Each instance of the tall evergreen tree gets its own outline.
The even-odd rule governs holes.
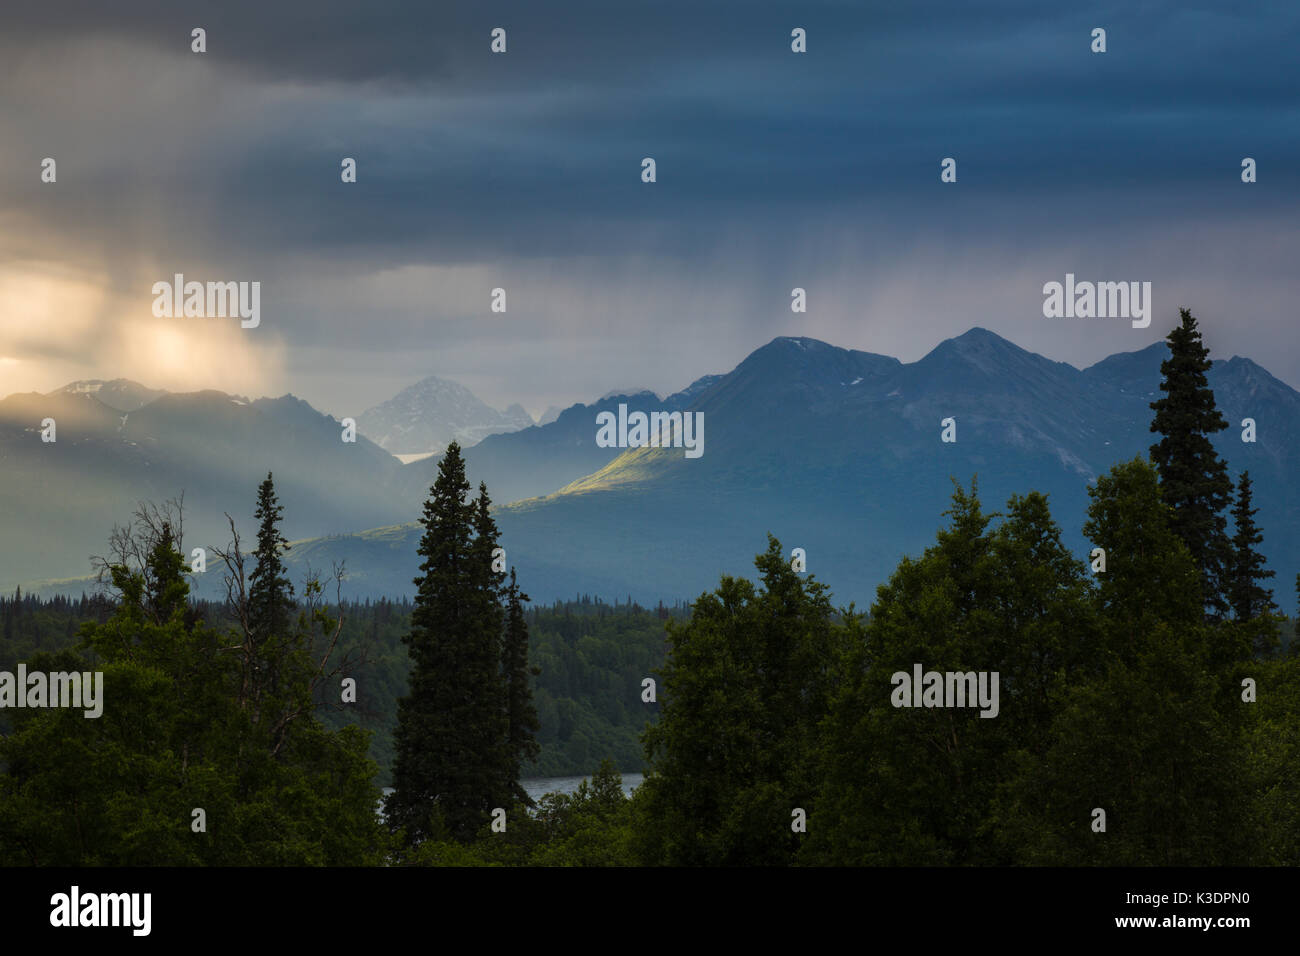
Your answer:
[[[530,677],[538,672],[529,667],[528,650],[529,638],[527,622],[522,604],[530,599],[528,595],[521,592],[516,580],[515,568],[511,567],[510,582],[506,589],[506,619],[502,666],[506,684],[507,738],[510,757],[511,783],[517,799],[532,805],[532,801],[518,781],[524,763],[536,759],[539,753],[539,746],[535,735],[541,727],[533,701]]]
[[[255,517],[259,523],[255,553],[256,567],[250,574],[249,605],[251,620],[262,636],[286,632],[292,625],[292,615],[294,606],[293,591],[282,557],[290,548],[278,527],[284,513],[274,489],[272,473],[268,472],[266,479],[259,486]]]
[[[475,539],[475,527],[491,538],[490,517],[466,500],[469,487],[458,443],[452,442],[446,450],[420,522],[425,529],[418,549],[422,560],[410,632],[403,638],[412,660],[408,696],[399,701],[397,727],[394,734],[394,790],[385,804],[390,827],[404,830],[409,845],[446,835],[467,842],[488,819],[492,810],[507,800],[504,771],[506,720],[500,671],[501,617],[489,563],[484,564],[486,541]]]
[[[1220,619],[1228,608],[1224,595],[1226,567],[1231,558],[1224,511],[1229,504],[1232,488],[1226,465],[1214,449],[1209,437],[1227,427],[1204,374],[1213,366],[1194,318],[1187,309],[1180,309],[1181,322],[1168,336],[1170,355],[1161,365],[1163,380],[1159,388],[1166,395],[1150,404],[1155,413],[1150,429],[1163,437],[1149,449],[1159,473],[1163,499],[1172,507],[1171,528],[1186,544],[1199,573],[1204,604],[1211,619]]]
[[[287,689],[284,685],[287,675],[280,673],[283,659],[294,644],[294,595],[281,555],[290,547],[278,528],[283,512],[274,488],[272,475],[269,471],[266,479],[259,485],[255,517],[259,524],[254,555],[256,564],[249,577],[248,608],[248,631],[250,639],[245,661],[248,696],[254,711],[254,720],[260,719],[265,699],[280,697]]]
[[[1256,548],[1262,541],[1263,537],[1253,519],[1258,509],[1252,508],[1252,484],[1247,470],[1239,477],[1238,496],[1232,512],[1235,525],[1235,533],[1232,539],[1232,556],[1227,583],[1227,597],[1237,621],[1249,622],[1276,610],[1271,591],[1261,586],[1259,582],[1275,576],[1275,572],[1265,568],[1265,558]]]

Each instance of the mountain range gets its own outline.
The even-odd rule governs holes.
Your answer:
[[[967,485],[976,474],[986,510],[999,510],[1012,492],[1045,491],[1067,542],[1082,558],[1088,551],[1081,534],[1089,482],[1119,460],[1146,453],[1165,344],[1114,355],[1084,370],[1024,350],[978,327],[938,346],[917,362],[840,348],[811,338],[779,337],[753,352],[728,374],[708,376],[663,400],[648,391],[572,406],[548,424],[489,435],[464,451],[470,480],[487,482],[509,560],[535,601],[588,593],[650,601],[694,596],[715,586],[721,573],[753,575],[752,561],[771,531],[789,549],[805,548],[809,571],[831,586],[838,602],[866,605],[902,555],[922,551],[943,521],[955,478]],[[6,546],[0,550],[0,585],[86,573],[85,555],[101,551],[111,525],[125,522],[134,499],[186,493],[186,546],[226,542],[225,510],[251,535],[255,485],[273,470],[293,545],[288,557],[295,576],[345,560],[349,596],[412,594],[420,505],[436,474],[438,456],[403,465],[362,434],[354,446],[339,441],[340,424],[291,396],[249,402],[217,392],[159,396],[130,413],[109,407],[93,390],[63,390],[46,396],[16,395],[0,401],[0,502]],[[1300,500],[1293,489],[1300,464],[1300,394],[1247,358],[1215,361],[1208,378],[1230,427],[1214,440],[1234,476],[1248,467],[1280,604],[1290,605],[1289,582],[1300,565]],[[703,457],[688,460],[680,448],[604,448],[596,444],[596,416],[622,404],[630,409],[701,412],[706,426]],[[38,425],[45,416],[58,418],[58,445],[42,445]],[[1240,422],[1254,418],[1259,440],[1242,443]],[[941,442],[941,420],[955,419],[957,442]],[[219,577],[210,570],[198,590],[216,594]],[[77,593],[84,580],[41,587]]]

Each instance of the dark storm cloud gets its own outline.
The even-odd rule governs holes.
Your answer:
[[[606,374],[667,388],[728,367],[771,334],[798,330],[854,346],[919,353],[943,336],[1031,309],[1037,286],[1070,268],[1131,269],[1210,298],[1272,342],[1258,316],[1275,309],[1292,245],[1300,153],[1294,50],[1300,39],[1300,6],[1192,4],[610,2],[444,3],[84,3],[31,3],[7,12],[0,53],[0,102],[7,138],[0,146],[0,212],[22,217],[32,253],[106,263],[109,280],[134,288],[139,261],[187,269],[256,270],[279,314],[269,325],[328,365],[329,345],[404,358],[414,337],[435,340],[463,365],[482,349],[517,350],[511,381],[530,389],[525,356],[566,355],[613,337]],[[462,265],[475,277],[410,282],[408,299],[357,299],[329,280],[409,267]],[[472,321],[484,282],[507,281],[535,290],[517,309],[549,296],[552,304],[509,332]],[[661,348],[662,382],[635,373],[640,337],[689,329],[710,361]],[[842,289],[813,298],[838,303],[789,328],[788,287],[840,276]],[[907,302],[898,274],[916,274],[914,310],[937,318],[899,338],[880,324]],[[61,157],[58,195],[43,190],[30,171],[47,154]],[[1261,183],[1244,188],[1237,175],[1243,155],[1259,159]],[[937,164],[946,155],[959,159],[959,185],[939,185]],[[638,180],[642,156],[656,157],[659,180],[652,189]],[[359,183],[340,186],[340,157],[358,158]],[[808,29],[808,55],[790,55],[791,27]],[[508,29],[509,54],[489,53],[489,30]],[[1233,256],[1245,257],[1211,289],[1197,287]],[[189,54],[191,27],[208,30],[208,54]],[[1053,335],[1039,322],[1022,330],[1048,353]],[[1105,27],[1109,52],[1092,55],[1089,32]],[[708,283],[732,283],[738,291],[707,296]],[[1053,358],[1098,359],[1084,347]],[[1300,380],[1300,360],[1277,373]]]
[[[688,0],[612,3],[602,0],[478,3],[322,0],[318,2],[270,3],[259,0],[178,3],[173,0],[113,3],[53,1],[12,10],[6,20],[13,46],[90,36],[113,36],[161,50],[188,43],[192,26],[208,29],[211,54],[247,72],[277,80],[364,82],[527,88],[539,84],[657,80],[668,74],[644,71],[647,65],[683,61],[709,62],[762,59],[764,47],[783,48],[792,25],[810,29],[821,52],[852,52],[879,46],[885,33],[962,37],[1024,22],[1028,8],[1022,3],[985,3],[978,9],[942,4],[864,4],[856,2],[760,3],[743,0],[701,3]],[[509,62],[487,63],[482,56],[490,28],[505,27],[513,38]]]
[[[308,105],[285,102],[279,112],[246,104],[250,124],[205,137],[201,93],[194,89],[165,120],[197,146],[184,164],[157,168],[146,189],[163,184],[190,219],[207,217],[209,196],[246,226],[239,243],[350,248],[354,254],[479,257],[490,251],[524,255],[544,236],[547,249],[601,250],[628,221],[689,222],[698,215],[762,215],[786,202],[932,205],[951,201],[934,187],[938,159],[952,154],[971,188],[1054,193],[1121,183],[1152,193],[1227,182],[1244,149],[1266,154],[1270,181],[1298,178],[1295,126],[1278,122],[1280,109],[1295,119],[1293,75],[1287,72],[1300,9],[1278,5],[1272,18],[1249,18],[1173,3],[1130,12],[1126,3],[1077,12],[1029,3],[979,4],[528,3],[516,4],[134,4],[127,7],[89,3],[36,5],[21,11],[3,43],[31,47],[107,35],[163,53],[188,50],[188,28],[202,23],[210,34],[205,64],[222,76],[258,86],[300,84],[319,93]],[[360,187],[347,195],[321,193],[345,153],[362,163]],[[636,176],[642,155],[655,156],[663,185],[649,201]],[[788,55],[788,31],[795,23],[809,29],[810,55]],[[511,31],[507,56],[488,53],[488,31],[497,24]],[[1096,57],[1087,48],[1094,24],[1108,27],[1110,52]],[[97,203],[92,220],[115,220],[106,194]],[[121,103],[130,89],[103,91]]]

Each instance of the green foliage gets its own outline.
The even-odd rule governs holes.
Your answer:
[[[1161,495],[1153,467],[1138,459],[1117,465],[1094,484],[1085,533],[1118,560],[1110,561],[1097,590],[1097,610],[1103,637],[1083,672],[1054,693],[1048,747],[1040,753],[1022,749],[1015,755],[1016,775],[1006,785],[994,821],[1021,863],[1062,865],[1218,865],[1248,862],[1253,835],[1239,822],[1246,816],[1244,713],[1231,692],[1234,662],[1241,657],[1232,628],[1202,623],[1202,598],[1192,557],[1172,528],[1171,513]],[[1094,809],[1105,811],[1106,832],[1092,830]]]
[[[43,865],[351,865],[378,862],[380,847],[374,765],[366,756],[367,739],[356,730],[328,733],[310,712],[260,710],[242,693],[241,668],[228,643],[191,605],[173,523],[145,510],[140,532],[117,537],[120,560],[106,565],[120,596],[111,617],[83,624],[79,647],[31,658],[31,669],[104,672],[103,716],[88,720],[81,710],[61,708],[14,711],[12,733],[0,742],[0,863]],[[283,687],[285,700],[311,700],[310,685]],[[206,833],[192,830],[194,808],[206,813]],[[307,675],[280,668],[300,683]]]
[[[584,780],[573,794],[552,793],[542,798],[537,816],[542,828],[542,839],[532,852],[529,862],[533,865],[550,866],[629,866],[637,864],[633,818],[633,803],[639,797],[627,798],[623,792],[621,778],[612,761],[605,758],[589,782]]]
[[[746,580],[724,576],[716,593],[700,595],[688,624],[669,626],[670,650],[659,687],[660,721],[645,732],[646,752],[652,767],[643,785],[654,842],[643,849],[656,861],[674,865],[744,865],[792,863],[800,850],[800,835],[791,831],[792,809],[801,807],[811,816],[817,788],[818,726],[833,689],[833,675],[826,665],[837,658],[850,629],[837,623],[824,587],[810,577],[806,581],[792,570],[777,540],[769,535],[767,552],[755,558],[762,582],[761,590]]]
[[[684,620],[690,609],[684,605],[646,609],[634,604],[610,604],[588,597],[547,606],[522,608],[529,635],[530,684],[540,723],[537,759],[523,764],[522,776],[570,776],[591,773],[605,754],[624,772],[642,772],[644,765],[640,735],[647,722],[657,718],[658,704],[641,702],[641,679],[657,671],[664,659],[666,620]],[[370,756],[379,766],[378,786],[391,786],[392,740],[398,698],[406,694],[410,660],[401,638],[410,630],[410,601],[368,601],[339,603],[336,610],[342,624],[336,654],[358,661],[352,673],[361,689],[357,704],[339,708],[338,682],[322,682],[316,689],[317,718],[330,730],[354,725],[370,731]],[[73,648],[81,623],[106,621],[115,608],[108,599],[39,599],[21,594],[18,599],[0,597],[0,624],[11,636],[0,640],[0,669],[9,669],[38,652]],[[237,624],[222,606],[192,601],[193,612],[212,629],[224,632]],[[329,648],[319,629],[313,639],[311,656],[318,661]],[[0,710],[1,731],[10,711]]]
[[[454,841],[445,829],[414,847],[401,849],[393,860],[399,865],[424,866],[636,866],[633,800],[624,795],[620,776],[611,761],[604,760],[590,781],[584,779],[573,793],[547,793],[532,812],[524,803],[512,804],[506,814],[505,832],[495,832],[488,823],[469,841]]]
[[[640,735],[647,723],[657,719],[659,704],[642,702],[642,679],[656,673],[666,657],[666,621],[686,619],[688,608],[647,610],[634,604],[612,606],[590,598],[529,610],[530,657],[539,673],[534,678],[534,697],[539,717],[539,758],[528,770],[533,775],[550,776],[591,772],[602,757],[608,756],[625,772],[640,772],[644,766]]]
[[[1259,837],[1257,853],[1251,861],[1254,865],[1296,866],[1300,861],[1300,657],[1293,655],[1281,659],[1257,663],[1248,672],[1257,678],[1257,703],[1243,706],[1249,715],[1247,731],[1250,774],[1244,782],[1252,795],[1251,815],[1236,826],[1255,832]]]
[[[1052,729],[1052,744],[1039,759],[1021,753],[1018,775],[998,816],[999,827],[1018,850],[1018,863],[1059,865],[1166,866],[1245,864],[1249,834],[1244,826],[1244,763],[1239,714],[1224,707],[1218,679],[1205,665],[1200,635],[1157,623],[1147,632],[1127,660],[1112,659],[1105,673],[1063,690]],[[1102,834],[1092,830],[1094,808],[1105,810],[1107,830]]]
[[[12,671],[18,662],[28,659],[35,654],[72,648],[79,641],[78,632],[81,625],[89,621],[103,622],[112,614],[115,604],[104,596],[87,597],[84,593],[78,601],[58,596],[45,600],[22,594],[19,587],[11,597],[0,596],[0,670]],[[0,733],[7,727],[7,711],[0,709]]]
[[[1083,532],[1093,543],[1107,551],[1107,572],[1098,575],[1098,609],[1106,625],[1106,653],[1122,656],[1138,645],[1146,629],[1158,620],[1189,628],[1202,620],[1198,579],[1194,560],[1174,529],[1172,509],[1165,502],[1155,469],[1148,463],[1136,458],[1115,465],[1107,474],[1099,476],[1088,492],[1092,500]]]
[[[642,703],[640,681],[661,665],[664,654],[664,621],[685,616],[685,608],[650,610],[633,605],[614,606],[592,599],[560,602],[550,607],[521,607],[521,613],[527,632],[528,681],[539,727],[535,735],[539,754],[520,763],[520,776],[566,776],[592,773],[602,756],[610,756],[624,772],[640,772],[644,765],[639,733],[657,715],[657,705]],[[343,604],[340,611],[344,621],[339,650],[352,655],[364,646],[367,655],[355,671],[359,685],[365,689],[360,707],[323,714],[327,726],[338,727],[353,723],[372,730],[371,755],[381,767],[380,786],[389,786],[398,699],[407,693],[410,660],[401,640],[409,628],[410,603],[385,601]]]
[[[1084,567],[1064,549],[1043,495],[1013,496],[1004,521],[992,530],[975,491],[955,487],[949,523],[920,559],[905,558],[888,583],[881,586],[861,643],[846,658],[846,679],[828,714],[825,750],[825,794],[819,819],[810,822],[811,858],[823,863],[888,865],[985,864],[1010,862],[1011,851],[989,820],[998,789],[1009,773],[1009,756],[1018,746],[1037,754],[1046,745],[1053,693],[1083,666],[1096,631]],[[895,672],[911,676],[915,663],[925,670],[999,673],[999,714],[982,718],[978,708],[895,708],[890,687]]]

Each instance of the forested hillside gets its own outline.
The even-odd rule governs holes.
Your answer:
[[[651,609],[584,596],[575,600],[529,609],[530,655],[535,669],[533,691],[541,726],[537,738],[542,749],[536,762],[524,768],[529,777],[591,774],[607,756],[622,773],[641,772],[644,754],[638,738],[647,721],[654,720],[658,706],[641,702],[641,682],[664,662],[666,620],[687,617],[686,605]],[[410,626],[411,602],[376,601],[346,602],[339,609],[343,622],[340,651],[366,656],[357,672],[358,708],[347,711],[323,710],[322,722],[332,730],[352,721],[371,731],[370,754],[380,768],[379,785],[389,786],[397,698],[407,692],[408,657],[400,639]],[[37,652],[53,652],[74,646],[82,622],[106,620],[114,605],[98,597],[39,599],[19,593],[0,598],[0,670],[11,670]],[[211,627],[226,624],[222,605],[199,601],[195,610]],[[0,729],[5,727],[6,711],[0,709]]]

